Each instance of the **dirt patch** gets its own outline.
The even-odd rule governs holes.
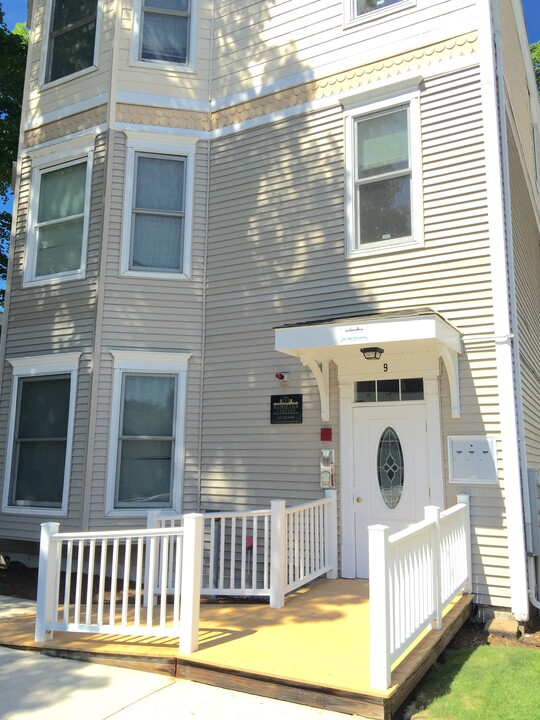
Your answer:
[[[466,623],[450,643],[448,647],[451,649],[472,649],[481,645],[486,645],[510,647],[529,647],[533,649],[540,649],[540,618],[536,617],[531,620],[519,637],[502,637],[498,635],[490,634],[485,631],[483,624],[472,621]]]

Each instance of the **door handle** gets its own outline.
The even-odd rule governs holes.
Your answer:
[[[361,504],[363,501],[364,500],[360,497],[356,497],[356,502],[357,504]]]

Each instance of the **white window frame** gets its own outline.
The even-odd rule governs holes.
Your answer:
[[[68,504],[72,457],[74,424],[79,360],[82,353],[74,352],[31,357],[6,358],[13,368],[13,383],[10,408],[5,466],[2,511],[6,513],[13,513],[25,515],[56,516],[66,516],[68,511]],[[56,375],[70,375],[70,392],[63,491],[61,508],[42,507],[34,505],[30,506],[10,505],[11,482],[15,480],[12,476],[13,455],[15,436],[19,387],[20,381],[30,377],[43,379]]]
[[[85,135],[65,142],[61,147],[56,147],[56,152],[49,146],[45,145],[38,151],[28,153],[32,163],[32,170],[30,184],[30,200],[27,221],[27,238],[23,274],[23,286],[43,285],[84,278],[86,274],[86,266],[93,159],[93,139]],[[86,162],[84,217],[81,250],[81,261],[79,269],[46,276],[35,276],[37,260],[38,245],[37,222],[42,174],[81,162]]]
[[[122,415],[123,375],[128,374],[175,375],[177,379],[176,388],[174,430],[174,450],[172,466],[172,489],[170,510],[180,513],[181,509],[184,465],[187,370],[190,353],[176,353],[121,350],[110,350],[113,360],[113,384],[109,441],[109,451],[106,502],[106,516],[113,516],[145,517],[155,507],[129,508],[116,508],[115,504],[120,423]]]
[[[348,257],[355,257],[393,252],[399,249],[420,247],[424,244],[423,221],[423,191],[422,168],[421,133],[419,78],[415,78],[406,83],[409,89],[404,89],[402,84],[395,87],[385,86],[364,94],[355,94],[341,97],[341,102],[344,108],[345,134],[345,195],[346,253]],[[356,148],[356,138],[355,129],[357,119],[387,110],[409,107],[409,154],[411,173],[411,236],[367,243],[363,247],[357,235],[355,188]],[[410,88],[411,82],[415,89]]]
[[[416,0],[403,0],[387,7],[372,10],[360,15],[356,15],[356,4],[355,0],[343,0],[344,4],[343,14],[345,27],[355,26],[364,23],[375,22],[395,13],[416,7]]]
[[[199,138],[182,135],[170,135],[132,131],[127,131],[127,157],[125,179],[123,225],[120,274],[127,277],[167,280],[191,280],[191,268],[193,217],[193,202],[196,144]],[[182,271],[135,270],[130,268],[136,156],[144,153],[163,155],[163,157],[181,157],[185,159],[184,198],[184,227]]]
[[[191,0],[191,5],[190,26],[188,40],[188,55],[186,64],[169,62],[158,60],[145,60],[141,58],[142,32],[141,34],[143,7],[143,0],[134,0],[133,5],[133,10],[132,33],[130,51],[130,64],[137,67],[169,70],[192,73],[196,71],[197,44],[198,34],[198,0]]]
[[[47,9],[44,16],[43,33],[43,38],[40,61],[40,67],[39,84],[41,88],[49,88],[80,77],[93,72],[98,69],[98,61],[100,49],[102,14],[102,4],[103,0],[97,0],[96,15],[96,25],[93,62],[90,66],[81,70],[51,81],[47,81],[50,37],[55,0],[49,0]]]

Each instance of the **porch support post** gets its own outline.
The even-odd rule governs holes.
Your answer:
[[[285,513],[286,503],[284,500],[271,500],[271,561],[270,584],[270,607],[275,608],[281,608],[284,606],[286,586],[287,542],[286,511]]]
[[[55,522],[41,523],[41,529],[37,597],[35,635],[35,642],[42,642],[53,637],[53,632],[47,629],[47,624],[53,621],[54,610],[57,600],[55,593],[56,579],[58,575],[58,563],[59,559],[58,550],[58,545],[51,536],[59,532],[60,524]]]
[[[327,515],[326,536],[324,540],[327,554],[326,560],[328,564],[332,566],[331,570],[325,575],[329,579],[337,579],[338,575],[338,538],[337,534],[338,530],[337,521],[337,493],[335,489],[325,490],[325,497],[331,501],[327,509]]]
[[[197,650],[198,644],[200,609],[200,597],[202,566],[203,532],[204,522],[202,514],[189,514],[184,517],[184,525],[182,561],[181,596],[180,631],[179,650],[188,654]]]
[[[425,520],[435,523],[431,550],[432,556],[432,582],[433,604],[435,617],[432,622],[433,629],[441,630],[442,626],[441,581],[441,563],[440,540],[440,508],[435,506],[428,506],[424,508],[425,516]]]
[[[157,544],[153,543],[154,549],[154,557],[151,561],[151,549],[152,545],[148,537],[145,544],[145,571],[143,595],[143,606],[148,607],[151,598],[152,600],[152,604],[156,604],[156,597],[154,593],[155,587],[151,587],[151,584],[156,585],[150,582],[150,566],[156,567],[158,557],[156,552]],[[148,511],[147,520],[147,529],[153,529],[158,527],[158,519],[161,511],[154,509]]]
[[[370,622],[370,683],[372,688],[378,690],[387,690],[391,685],[390,630],[390,606],[388,568],[388,543],[389,527],[381,525],[368,526],[369,542],[369,600]]]
[[[468,593],[472,593],[472,571],[471,548],[471,534],[470,511],[470,497],[466,494],[457,494],[457,503],[466,505],[465,537],[466,560],[467,564],[467,580],[464,586],[464,591]]]

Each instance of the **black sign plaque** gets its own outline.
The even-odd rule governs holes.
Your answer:
[[[271,424],[298,424],[302,423],[302,399],[304,397],[300,394],[292,394],[288,395],[272,395],[270,411],[271,419]]]

